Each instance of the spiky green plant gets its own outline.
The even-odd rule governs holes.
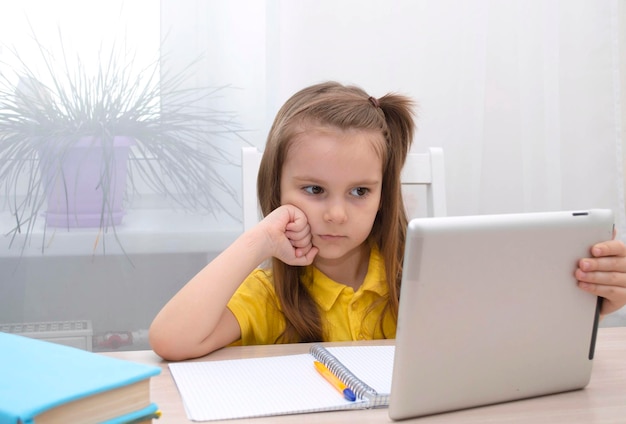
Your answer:
[[[7,48],[14,60],[11,65],[5,61],[0,63],[0,183],[14,221],[14,227],[7,233],[14,241],[17,234],[25,234],[25,245],[46,203],[46,182],[38,159],[41,151],[55,152],[51,168],[59,169],[69,148],[81,137],[92,136],[100,140],[100,145],[91,147],[102,149],[104,161],[111,162],[113,138],[126,135],[136,141],[131,151],[128,184],[129,196],[136,191],[136,182],[139,177],[152,189],[185,209],[208,213],[222,211],[234,216],[219,200],[225,195],[239,204],[236,192],[216,169],[215,164],[232,163],[223,143],[244,143],[233,113],[213,109],[205,105],[227,87],[187,89],[183,83],[192,75],[195,63],[190,64],[180,73],[172,74],[162,71],[163,58],[159,57],[142,69],[134,69],[135,56],[115,45],[105,52],[101,47],[99,65],[91,72],[78,54],[72,65],[64,48],[58,58],[35,38],[34,45],[41,66],[37,67],[23,59],[16,49]],[[110,220],[109,174],[102,171],[99,185],[104,193],[99,230],[116,230]],[[102,169],[110,169],[113,164],[105,162]],[[19,77],[21,84],[16,86],[14,75]]]

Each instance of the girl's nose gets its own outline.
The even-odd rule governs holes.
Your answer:
[[[324,220],[328,222],[336,223],[341,224],[339,223],[344,223],[347,219],[347,212],[343,201],[334,201],[336,202],[331,202],[328,206],[324,215]]]

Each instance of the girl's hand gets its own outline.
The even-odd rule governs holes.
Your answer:
[[[289,265],[303,266],[311,264],[318,251],[318,249],[311,244],[312,239],[310,226],[306,215],[298,208],[292,205],[283,205],[273,211],[264,218],[259,225],[265,231],[270,247],[273,256]]]
[[[609,314],[623,307],[626,303],[626,247],[623,242],[616,240],[611,240],[594,245],[591,249],[592,258],[584,258],[579,261],[578,268],[575,273],[580,288],[590,293],[604,298],[601,311],[602,316]]]

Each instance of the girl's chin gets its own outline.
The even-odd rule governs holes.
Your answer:
[[[315,263],[318,259],[325,260],[335,260],[342,259],[349,255],[352,255],[356,251],[360,251],[360,248],[356,248],[347,250],[345,248],[341,248],[325,246],[321,246],[315,245],[319,250],[314,260]]]

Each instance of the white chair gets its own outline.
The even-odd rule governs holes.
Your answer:
[[[447,215],[445,181],[445,168],[443,148],[432,147],[425,153],[409,153],[401,177],[403,186],[407,188],[414,186],[425,186],[427,202],[426,213],[428,217],[438,217]],[[242,190],[244,231],[258,223],[260,215],[257,196],[256,185],[257,176],[262,154],[254,147],[242,147]],[[406,209],[412,209],[409,204]]]
[[[446,191],[445,180],[445,166],[443,149],[438,147],[430,147],[426,153],[409,153],[404,166],[401,177],[402,184],[406,189],[415,186],[422,186],[426,188],[426,216],[431,217],[441,217],[447,215]],[[417,203],[422,202],[421,198],[411,200],[405,197],[405,203],[407,203],[407,209],[412,209],[410,202]]]

